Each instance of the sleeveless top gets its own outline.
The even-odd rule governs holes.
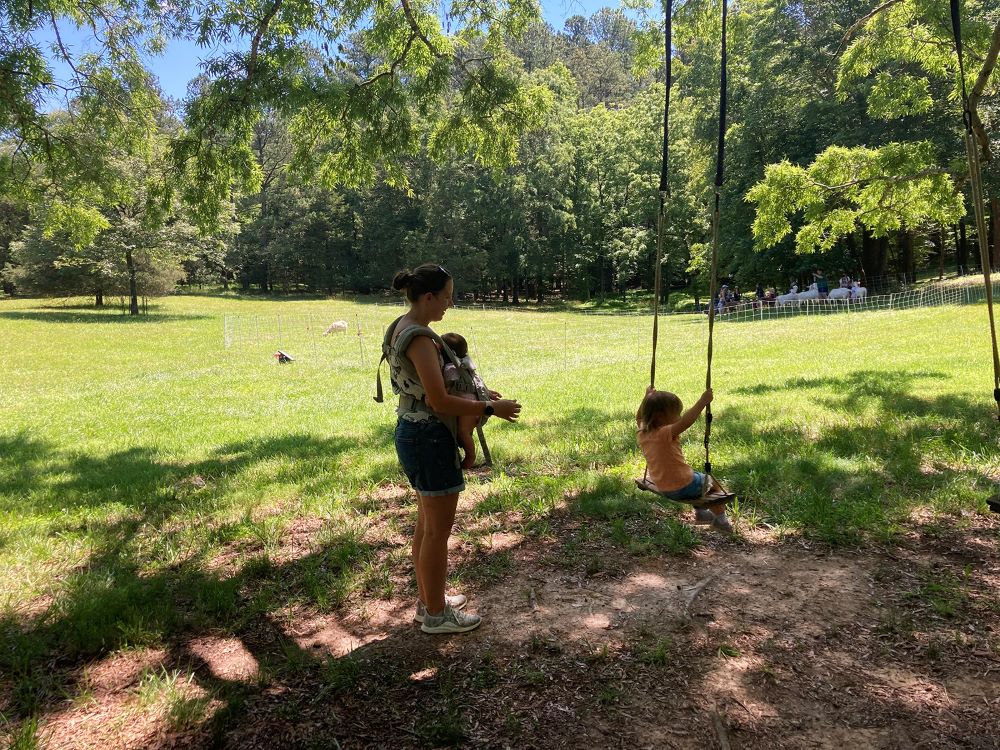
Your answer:
[[[412,422],[435,421],[445,421],[428,406],[425,399],[426,393],[413,364],[406,355],[406,351],[414,338],[421,335],[426,336],[434,340],[437,336],[430,328],[418,325],[410,325],[401,331],[389,345],[387,360],[389,367],[390,380],[393,392],[400,396],[396,412],[401,419]],[[444,369],[444,357],[439,349],[437,355],[439,368]]]

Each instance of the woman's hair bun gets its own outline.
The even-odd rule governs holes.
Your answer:
[[[402,270],[395,275],[392,281],[392,288],[395,290],[400,290],[407,289],[411,284],[414,278],[413,273],[408,270]]]

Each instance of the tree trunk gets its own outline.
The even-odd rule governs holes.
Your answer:
[[[964,218],[959,220],[959,242],[957,248],[957,260],[960,275],[964,275],[967,271],[968,255],[968,241],[965,222]]]
[[[903,230],[900,234],[900,260],[901,270],[904,277],[904,283],[911,283],[915,281],[915,266],[913,234],[910,230]]]
[[[864,273],[864,269],[878,269],[878,242],[873,238],[868,230],[863,230],[862,235],[862,244],[861,261],[862,273]]]
[[[99,289],[95,291],[95,307],[104,307],[104,298],[102,290]]]
[[[139,315],[139,308],[137,295],[136,272],[134,260],[131,248],[126,248],[125,253],[126,266],[129,279],[129,294],[130,300],[129,315]]]
[[[952,233],[955,249],[955,258],[957,274],[961,272],[960,263],[961,242],[960,241],[958,231],[958,225],[956,224],[952,226]]]
[[[932,234],[930,239],[935,248],[938,260],[939,268],[939,280],[944,278],[944,258],[945,254],[943,232],[939,226],[937,231]]]
[[[854,232],[848,234],[845,240],[848,250],[847,254],[853,263],[857,264],[859,261],[856,236]],[[841,275],[846,272],[853,275],[853,269],[845,268],[840,271]]]
[[[1000,267],[1000,201],[996,198],[990,198],[990,204],[992,235],[992,253],[991,264],[994,269]]]

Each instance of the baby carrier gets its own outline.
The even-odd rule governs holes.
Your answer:
[[[399,396],[399,411],[425,413],[439,420],[447,426],[457,440],[457,417],[435,413],[426,403],[426,394],[413,365],[406,356],[400,356],[395,370],[390,361],[390,381],[393,393]],[[435,342],[445,360],[456,368],[459,378],[456,388],[464,392],[475,394],[480,401],[490,401],[490,396],[481,379],[469,370],[438,334],[428,327],[415,325],[403,330],[395,343],[397,350],[404,353],[413,337],[420,335],[428,336]],[[377,368],[375,401],[381,403],[385,400],[381,377],[381,364],[389,360],[393,345],[393,337],[398,324],[404,316],[400,316],[387,327],[382,344],[382,354]],[[481,428],[487,418],[483,417],[477,429],[486,464],[491,464],[491,456]]]

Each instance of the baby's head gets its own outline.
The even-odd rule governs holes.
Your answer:
[[[678,396],[671,392],[655,390],[646,395],[640,406],[640,420],[643,430],[648,430],[655,427],[673,423],[679,419],[682,411],[682,403]]]
[[[457,357],[462,358],[468,356],[468,345],[466,339],[458,333],[450,332],[442,335],[442,339],[455,354]]]

